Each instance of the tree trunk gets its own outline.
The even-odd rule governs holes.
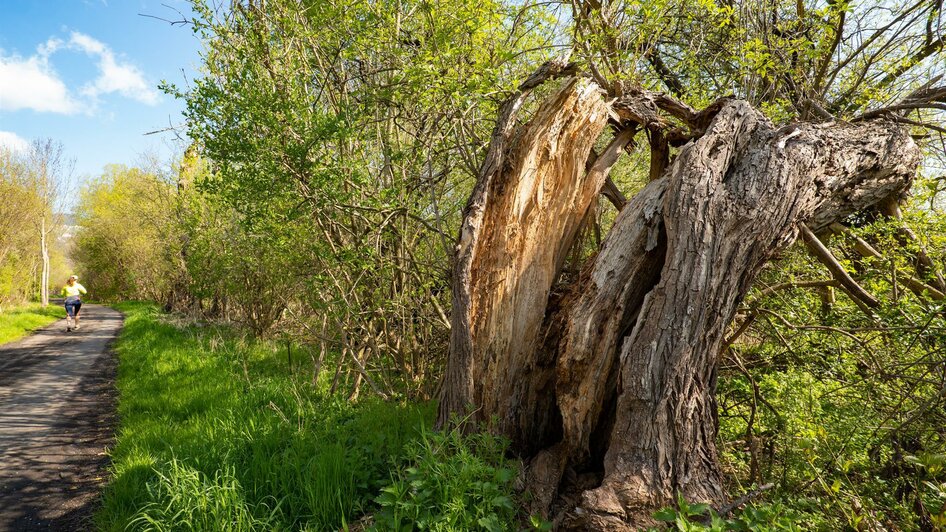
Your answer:
[[[562,298],[551,294],[576,229],[631,135],[622,129],[586,174],[582,166],[607,120],[607,105],[592,82],[572,80],[541,105],[533,118],[509,137],[498,167],[486,165],[465,217],[457,255],[451,349],[440,416],[441,423],[454,414],[467,415],[513,441],[513,450],[528,460],[526,482],[534,497],[533,511],[546,511],[562,488],[563,471],[597,472],[598,486],[585,490],[560,525],[581,529],[623,530],[648,524],[653,510],[673,502],[678,492],[690,501],[726,502],[715,444],[717,421],[714,395],[717,357],[727,325],[764,262],[795,239],[800,223],[816,231],[856,211],[901,194],[910,186],[920,153],[908,134],[892,123],[798,124],[777,128],[744,101],[726,100],[698,138],[685,145],[659,178],[651,182],[624,207],[599,252]]]
[[[49,291],[50,259],[48,249],[48,232],[46,228],[45,211],[41,219],[41,236],[40,240],[41,248],[42,267],[40,285],[40,296],[42,307],[48,306],[49,300]]]

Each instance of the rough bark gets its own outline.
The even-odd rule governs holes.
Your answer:
[[[465,352],[452,345],[446,387],[459,386],[467,402],[449,401],[441,404],[441,419],[472,406],[477,420],[496,420],[491,429],[511,438],[516,451],[530,458],[526,479],[536,496],[532,511],[546,509],[557,493],[565,470],[601,472],[601,484],[584,492],[577,508],[568,508],[567,528],[621,530],[646,524],[653,509],[672,502],[677,491],[689,499],[722,505],[726,500],[716,454],[715,379],[716,357],[735,311],[764,262],[795,239],[801,223],[816,232],[852,213],[902,193],[910,185],[920,154],[908,133],[887,122],[798,124],[777,128],[742,100],[719,101],[698,138],[684,146],[669,167],[624,207],[599,252],[564,299],[549,295],[586,208],[600,190],[624,140],[617,137],[585,176],[580,170],[606,119],[603,99],[589,82],[571,82],[544,103],[536,115],[516,136],[502,171],[473,195],[481,210],[471,225],[468,211],[457,256],[469,258],[469,274],[454,277],[453,335],[462,339]],[[455,382],[449,367],[462,360],[470,365],[464,381]]]
[[[817,230],[849,214],[903,191],[909,184],[918,161],[918,149],[906,133],[882,123],[863,126],[801,124],[777,129],[744,102],[734,101],[721,110],[704,136],[683,149],[663,179],[668,180],[662,214],[667,236],[667,250],[659,280],[645,298],[632,332],[623,340],[615,422],[605,459],[605,477],[600,487],[584,494],[583,505],[596,520],[622,522],[632,521],[669,502],[678,491],[689,499],[721,503],[725,500],[715,450],[716,423],[714,397],[716,357],[727,325],[764,261],[795,238],[798,225],[803,222]],[[616,230],[610,235],[620,240],[627,237]]]

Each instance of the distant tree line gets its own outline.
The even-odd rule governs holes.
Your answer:
[[[69,273],[69,243],[63,239],[63,206],[72,163],[64,156],[62,144],[48,139],[34,141],[24,150],[0,149],[0,308],[32,301],[48,304],[50,286],[64,280]]]

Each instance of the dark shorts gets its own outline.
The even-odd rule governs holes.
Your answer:
[[[71,301],[67,299],[64,304],[66,312],[69,317],[74,317],[80,311],[82,304],[81,300],[76,299]]]

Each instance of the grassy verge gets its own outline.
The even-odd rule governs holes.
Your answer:
[[[118,382],[120,423],[112,456],[113,478],[105,490],[102,509],[96,519],[103,530],[338,530],[376,506],[374,500],[404,460],[405,444],[417,437],[432,419],[432,407],[389,403],[367,399],[352,405],[306,383],[308,376],[293,374],[288,368],[285,351],[277,352],[271,345],[246,343],[224,329],[170,325],[152,305],[136,303],[117,306],[126,314],[125,327],[116,345],[119,358]]]
[[[39,304],[31,304],[0,312],[0,344],[16,340],[39,328],[65,317],[65,310],[59,305],[50,305],[44,308]]]

